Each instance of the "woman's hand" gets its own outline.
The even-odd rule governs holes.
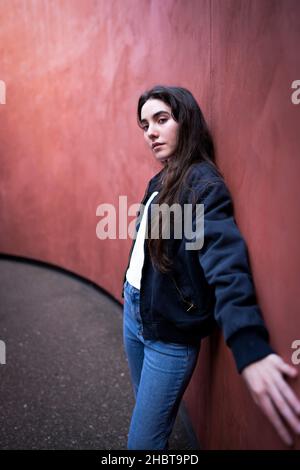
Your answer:
[[[285,421],[296,434],[300,435],[300,401],[286,381],[284,375],[294,378],[298,375],[297,369],[283,361],[281,357],[276,354],[269,354],[268,356],[247,366],[243,369],[241,374],[245,381],[255,402],[261,409],[271,422],[281,438],[287,445],[293,445],[293,439],[290,432],[285,423]]]

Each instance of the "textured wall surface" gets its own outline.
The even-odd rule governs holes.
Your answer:
[[[103,202],[118,205],[119,195],[127,195],[129,205],[141,199],[148,179],[160,168],[146,148],[140,130],[136,124],[136,103],[141,92],[157,83],[184,86],[191,90],[201,106],[215,137],[218,161],[234,198],[237,222],[247,242],[259,300],[271,335],[273,347],[290,362],[292,342],[300,331],[298,288],[300,257],[298,242],[300,230],[299,207],[299,124],[300,106],[291,102],[291,83],[299,77],[299,56],[296,45],[300,38],[299,25],[300,3],[296,0],[187,0],[139,0],[110,1],[74,0],[39,1],[3,0],[0,6],[0,79],[6,84],[6,102],[0,105],[0,176],[1,252],[40,260],[60,266],[94,281],[120,300],[122,279],[131,240],[99,240],[96,235],[96,207]],[[203,343],[198,365],[185,397],[196,430],[203,447],[210,449],[281,448],[281,444],[265,418],[256,409],[235,370],[231,353],[217,334]],[[295,388],[300,392],[299,382]]]

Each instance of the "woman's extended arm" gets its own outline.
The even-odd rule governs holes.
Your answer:
[[[292,445],[292,437],[286,425],[287,423],[295,433],[300,434],[300,402],[287,381],[285,376],[295,378],[298,374],[296,369],[285,362],[270,346],[268,340],[268,332],[262,317],[256,298],[255,289],[248,261],[248,254],[246,245],[234,219],[232,200],[224,181],[219,180],[208,189],[204,202],[204,246],[199,252],[199,260],[209,284],[214,286],[216,299],[215,318],[222,329],[226,342],[233,352],[237,367],[246,383],[255,402],[268,418],[284,442],[288,445]]]

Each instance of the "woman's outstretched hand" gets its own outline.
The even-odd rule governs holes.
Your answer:
[[[294,432],[298,435],[300,434],[300,401],[286,381],[284,375],[293,378],[297,377],[298,373],[297,369],[283,361],[281,357],[276,354],[269,354],[268,356],[247,366],[242,370],[241,374],[245,381],[255,402],[261,409],[271,422],[285,444],[289,445],[293,445],[293,438],[290,431],[286,425],[286,422]]]

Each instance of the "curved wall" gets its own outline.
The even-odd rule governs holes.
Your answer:
[[[0,139],[1,172],[0,203],[1,218],[0,251],[52,263],[77,273],[97,283],[120,300],[122,279],[131,239],[99,240],[96,235],[96,209],[102,203],[118,204],[120,195],[128,196],[128,205],[141,200],[147,180],[160,169],[146,148],[135,118],[137,99],[142,91],[157,83],[184,86],[191,89],[201,106],[215,137],[217,158],[234,198],[237,220],[248,245],[258,295],[271,335],[273,346],[290,362],[291,344],[300,329],[298,291],[300,256],[298,242],[300,220],[298,216],[299,134],[298,129],[300,106],[291,102],[291,83],[299,78],[299,57],[296,47],[299,36],[298,22],[300,7],[299,1],[215,0],[164,1],[128,0],[123,2],[99,0],[26,1],[4,0],[0,5],[2,22],[0,33],[1,55],[0,79],[6,84],[6,103],[0,105],[1,120]],[[255,407],[235,370],[231,354],[219,336],[204,341],[197,368],[185,397],[193,423],[203,447],[209,449],[281,448],[281,444],[268,423]],[[299,381],[295,388],[300,392]]]

